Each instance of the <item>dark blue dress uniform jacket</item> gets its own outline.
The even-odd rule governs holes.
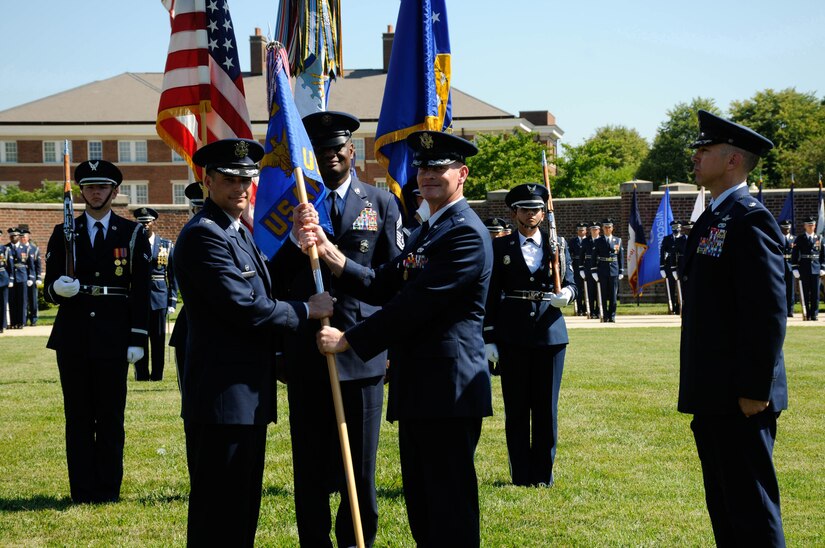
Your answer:
[[[800,274],[819,276],[819,272],[825,267],[825,247],[821,236],[814,234],[812,242],[806,233],[797,236],[795,240],[795,244],[793,248],[791,262],[794,268],[799,270]]]
[[[174,250],[174,269],[187,311],[188,331],[182,388],[184,420],[209,424],[264,425],[275,420],[275,383],[274,366],[276,334],[283,328],[295,330],[307,317],[305,303],[276,301],[271,299],[271,280],[260,253],[245,243],[234,228],[228,232],[231,222],[228,216],[208,198],[202,210],[187,223],[181,232]]]
[[[779,411],[787,408],[788,394],[782,347],[786,328],[786,309],[782,239],[778,225],[769,211],[743,188],[728,196],[714,212],[707,208],[688,236],[684,269],[681,275],[684,300],[680,357],[681,363],[678,409],[682,412],[696,414],[738,414],[738,397],[770,402],[770,410]]]
[[[150,284],[150,310],[160,310],[176,306],[177,300],[177,284],[173,272],[172,258],[173,246],[170,240],[156,236],[152,248],[152,258],[150,268],[151,279]],[[163,256],[167,257],[165,261],[158,258]]]
[[[399,211],[394,197],[389,193],[353,178],[342,214],[341,235],[330,238],[349,261],[365,266],[384,264],[395,258],[403,247],[403,234]],[[269,264],[273,276],[277,276],[276,294],[280,299],[305,300],[315,293],[315,284],[308,257],[292,242],[286,241]],[[284,338],[284,349],[288,380],[299,377],[327,381],[329,377],[325,358],[317,350],[315,334],[320,328],[320,321],[310,321],[310,328]],[[379,307],[359,300],[342,291],[337,290],[337,280],[331,276],[328,268],[322,261],[321,266],[325,288],[337,299],[330,325],[344,331],[372,315]],[[361,360],[351,349],[335,356],[340,381],[384,376],[386,368],[386,353],[382,352],[366,361]],[[375,214],[375,228],[371,229],[365,219]]]
[[[554,293],[552,263],[548,235],[542,231],[542,243],[545,258],[536,273],[531,273],[525,262],[520,246],[519,234],[515,233],[493,240],[494,267],[486,308],[484,340],[490,343],[508,343],[531,347],[549,346],[568,343],[567,329],[561,310],[551,305],[549,301],[533,301],[524,299],[506,298],[507,294],[515,290],[528,290]],[[561,275],[562,287],[570,287],[574,292],[574,299],[577,292],[569,251],[564,243],[564,257],[559,267],[565,269]]]
[[[89,237],[85,214],[75,219],[75,275],[81,285],[128,288],[128,300],[118,296],[93,296],[82,292],[68,299],[55,294],[53,286],[56,279],[65,274],[65,252],[63,224],[56,225],[48,243],[46,261],[45,300],[60,305],[47,346],[68,356],[84,356],[90,358],[125,359],[128,346],[143,346],[147,340],[149,264],[149,244],[143,228],[138,224],[112,213],[106,233],[103,250],[96,259]],[[133,244],[133,253],[127,252]]]
[[[621,238],[614,236],[609,237],[602,235],[593,242],[593,253],[591,265],[591,270],[599,275],[601,281],[605,277],[616,277],[620,274],[624,274],[624,252]],[[610,259],[609,261],[599,259]]]
[[[487,229],[464,199],[449,208],[424,235],[421,228],[412,234],[401,255],[373,271],[349,260],[340,281],[361,298],[385,306],[363,322],[346,332],[347,341],[362,359],[369,359],[390,346],[393,358],[389,371],[388,419],[459,417],[481,417],[492,415],[490,376],[485,354],[482,332],[485,304],[492,268],[491,240]]]

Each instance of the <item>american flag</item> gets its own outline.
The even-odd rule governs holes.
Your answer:
[[[226,138],[253,138],[246,101],[236,41],[228,6],[226,0],[162,0],[164,6],[169,12],[171,23],[171,35],[156,124],[158,135],[189,164],[198,180],[202,180],[201,169],[192,163],[192,155],[203,144]],[[202,138],[201,117],[202,113],[206,120],[205,143]],[[251,227],[252,212],[243,219]],[[254,184],[250,204],[254,204]]]

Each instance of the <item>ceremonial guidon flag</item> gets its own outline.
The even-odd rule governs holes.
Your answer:
[[[410,133],[421,130],[445,131],[450,126],[452,121],[450,88],[451,76],[451,57],[445,0],[401,0],[382,104],[375,138],[375,155],[378,163],[388,170],[387,184],[391,191],[406,204],[401,192],[408,180],[414,180],[416,169],[411,167],[410,151],[404,141]],[[415,211],[414,203],[408,213]]]
[[[641,291],[648,285],[659,282],[663,279],[660,272],[660,254],[661,242],[666,235],[673,234],[670,225],[673,220],[673,216],[670,204],[669,193],[669,188],[665,187],[665,194],[660,202],[656,215],[653,221],[650,236],[647,241],[648,245],[648,249],[642,257],[639,268],[638,281],[639,292]]]
[[[701,186],[699,191],[690,217],[690,221],[693,222],[697,221],[706,208],[705,203],[705,191],[704,186]],[[760,187],[760,193],[761,191],[761,185]]]
[[[315,112],[327,110],[328,97],[331,81],[341,74],[342,45],[341,38],[340,0],[280,0],[275,33],[275,41],[282,43],[287,50],[291,73],[295,77],[294,98],[297,109],[302,118]]]
[[[311,143],[295,105],[290,87],[289,66],[285,51],[280,44],[270,44],[267,49],[267,92],[270,117],[264,146],[265,154],[262,160],[257,193],[253,233],[256,243],[266,257],[272,258],[289,235],[292,224],[292,210],[299,203],[294,171],[297,166],[302,168],[308,200],[313,203],[319,214],[322,226],[331,234],[332,230],[325,204],[326,188],[319,172]]]
[[[636,185],[634,184],[629,220],[628,233],[627,261],[628,281],[634,296],[640,294],[639,275],[639,268],[642,258],[645,254],[648,248],[638,206]]]
[[[202,180],[202,170],[192,162],[192,155],[202,145],[225,138],[253,138],[240,68],[236,41],[227,2],[223,0],[162,0],[171,17],[171,35],[156,123],[157,134],[189,164],[198,180]],[[206,128],[201,125],[204,118]]]
[[[791,178],[791,182],[789,194],[788,194],[776,222],[780,223],[788,219],[791,223],[791,234],[796,234],[794,215],[795,210],[794,201],[794,189],[795,183],[794,176],[792,173]]]
[[[819,187],[818,198],[818,207],[817,222],[816,226],[815,233],[821,236],[825,236],[825,201],[823,198],[823,187],[822,176],[820,173],[818,183]]]

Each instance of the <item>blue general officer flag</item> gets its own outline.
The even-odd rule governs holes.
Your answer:
[[[452,121],[450,88],[451,76],[451,57],[445,0],[401,0],[382,105],[376,132],[375,155],[378,162],[388,170],[388,187],[398,198],[403,199],[401,190],[408,181],[415,179],[415,168],[410,167],[411,153],[404,141],[410,133],[421,130],[443,131],[449,127]]]
[[[670,205],[669,194],[669,190],[666,186],[665,194],[660,202],[656,215],[653,221],[650,236],[648,239],[648,249],[642,257],[639,269],[638,281],[638,285],[640,292],[647,285],[661,281],[662,279],[660,272],[660,254],[661,242],[666,235],[673,234],[669,224],[673,221],[673,215]]]
[[[791,184],[789,193],[783,205],[783,207],[777,219],[780,223],[786,220],[790,220],[792,226],[791,229],[791,234],[795,234],[794,205],[794,190],[795,182],[792,174],[791,180]]]
[[[299,203],[294,168],[301,167],[304,175],[307,197],[319,212],[322,226],[331,233],[331,226],[324,202],[326,190],[319,172],[311,143],[295,106],[289,82],[288,65],[285,51],[279,44],[269,45],[267,58],[268,78],[268,100],[270,119],[264,145],[265,155],[262,160],[254,213],[254,240],[265,256],[271,259],[289,235],[292,224],[292,210]]]

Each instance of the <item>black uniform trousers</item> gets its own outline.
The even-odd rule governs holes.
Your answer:
[[[786,288],[787,314],[788,317],[792,317],[794,308],[796,279],[794,277],[790,265],[786,262],[786,266],[784,279]]]
[[[335,535],[338,546],[352,546],[356,544],[331,389],[328,381],[307,380],[299,378],[288,382],[288,395],[293,458],[296,515],[300,544],[305,547],[331,547],[330,533],[331,519],[329,496],[332,492],[340,492],[341,498],[335,521]],[[348,428],[348,434],[365,545],[372,546],[377,532],[378,511],[375,487],[376,454],[382,417],[384,389],[383,375],[371,378],[345,381],[340,383],[344,411],[348,427],[361,425],[361,428]]]
[[[764,411],[749,418],[741,414],[729,415],[695,415],[691,424],[702,467],[707,505],[717,546],[785,546],[780,509],[779,489],[772,458],[779,412]]]
[[[187,535],[187,546],[253,546],[260,508],[266,439],[266,425],[208,424],[190,421],[185,431],[188,452],[190,446],[194,448],[191,469]]]
[[[7,322],[7,316],[8,294],[9,289],[7,285],[3,285],[0,289],[0,330],[6,329],[9,324]]]
[[[802,285],[807,312],[807,320],[818,320],[819,298],[819,291],[820,279],[818,274],[809,274],[805,272],[800,272],[800,280]]]
[[[672,271],[666,270],[667,276],[665,281],[668,285],[670,295],[670,299],[673,313],[677,315],[680,314],[680,304],[678,284],[677,280],[674,280],[672,276]],[[618,286],[618,282],[616,285]]]
[[[162,309],[149,311],[148,336],[143,357],[135,363],[135,380],[142,381],[148,380],[157,381],[162,381],[165,361],[166,335],[166,308]],[[150,350],[151,348],[151,374],[149,369]]]
[[[27,310],[28,302],[26,281],[21,282],[15,282],[13,287],[8,288],[9,312],[9,325],[13,327],[22,326],[26,325]]]
[[[598,300],[597,282],[592,278],[590,274],[586,274],[587,294],[589,301],[591,317],[600,317],[601,309]]]
[[[587,305],[585,302],[585,286],[587,282],[580,277],[578,268],[574,266],[575,280],[577,288],[576,301],[577,315],[587,315]]]
[[[66,355],[58,351],[57,361],[64,401],[67,461],[71,497],[74,502],[107,502],[118,500],[123,475],[124,427],[124,418],[127,388],[128,364],[125,359],[94,359]]]
[[[31,286],[26,286],[27,300],[27,314],[28,320],[31,325],[35,325],[38,320],[38,288],[35,281]]]
[[[502,394],[505,408],[505,430],[512,480],[514,484],[523,486],[543,484],[553,485],[553,467],[556,450],[558,427],[557,415],[560,383],[562,378],[566,345],[557,345],[535,348],[499,343]]]
[[[481,431],[482,417],[453,417],[449,418],[415,419],[399,419],[399,446],[403,488],[407,512],[412,535],[419,548],[442,546],[457,547],[477,547],[480,543],[478,488],[474,457]]]
[[[618,276],[603,276],[599,274],[599,285],[600,283],[602,295],[601,296],[603,301],[601,309],[605,320],[615,320],[617,305],[618,288],[619,284]]]

